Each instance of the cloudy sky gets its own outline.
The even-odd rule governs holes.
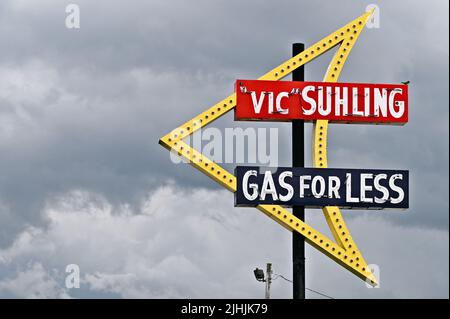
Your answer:
[[[236,78],[254,79],[291,56],[291,43],[302,42],[310,45],[363,13],[369,1],[288,1],[182,0],[120,1],[5,0],[0,2],[0,217],[0,297],[51,298],[165,298],[169,297],[263,298],[264,286],[254,280],[252,270],[272,261],[275,272],[291,279],[291,234],[253,208],[233,208],[233,196],[187,164],[172,164],[168,152],[157,144],[158,138],[231,93]],[[410,121],[404,127],[330,125],[329,167],[409,169],[410,173],[410,209],[404,212],[343,211],[349,227],[367,262],[380,266],[380,289],[367,289],[365,283],[308,245],[306,286],[337,298],[449,298],[449,199],[448,40],[449,32],[448,1],[380,1],[380,29],[364,29],[339,79],[348,82],[398,83],[410,79]],[[290,124],[235,123],[229,113],[214,127],[278,127],[280,165],[290,165]],[[332,53],[306,65],[306,79],[321,81]],[[65,7],[71,2],[80,5],[81,29],[67,29]],[[81,281],[79,289],[68,289],[65,284],[67,264],[79,265]],[[291,283],[278,279],[274,281],[272,295],[276,298],[291,298]],[[329,234],[321,211],[308,209],[306,220],[324,233]],[[310,141],[312,125],[307,125],[307,145]],[[308,298],[322,297],[307,291]],[[312,164],[307,152],[307,165]]]

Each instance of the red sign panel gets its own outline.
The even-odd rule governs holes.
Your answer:
[[[302,119],[306,121],[321,120],[327,120],[337,123],[395,124],[402,125],[408,122],[408,86],[403,84],[371,84],[349,83],[309,82],[279,81],[242,80],[237,80],[236,84],[237,104],[235,110],[235,120],[291,121],[297,119]]]

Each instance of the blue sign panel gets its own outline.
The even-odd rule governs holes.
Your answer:
[[[302,206],[311,207],[338,206],[342,208],[354,208],[373,209],[394,208],[405,209],[409,207],[409,172],[405,170],[359,169],[339,169],[297,168],[281,167],[277,168],[261,167],[237,166],[234,173],[237,178],[237,190],[235,194],[235,206],[256,206],[260,204],[275,204],[285,206]]]

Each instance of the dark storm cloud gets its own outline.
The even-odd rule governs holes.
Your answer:
[[[124,203],[137,205],[146,192],[172,179],[181,186],[198,186],[219,189],[217,185],[192,168],[170,163],[168,152],[157,144],[158,138],[231,93],[236,78],[255,78],[290,57],[292,42],[313,43],[362,13],[367,3],[348,1],[274,1],[270,2],[246,1],[75,1],[81,7],[81,30],[69,30],[64,27],[66,2],[60,1],[32,1],[19,0],[0,2],[0,40],[2,44],[0,59],[0,208],[0,247],[8,247],[26,225],[43,226],[49,221],[42,211],[48,201],[57,195],[77,188],[103,195],[114,205]],[[331,125],[329,139],[329,165],[336,167],[357,167],[410,169],[411,178],[411,209],[404,213],[381,212],[381,219],[404,226],[411,225],[448,231],[448,2],[378,1],[381,11],[381,29],[364,29],[341,75],[341,81],[395,83],[410,80],[410,122],[403,127]],[[321,81],[332,52],[305,66],[307,79]],[[280,164],[290,165],[290,126],[280,123]],[[235,123],[230,113],[216,127],[234,126],[253,127],[253,123]],[[374,212],[353,212],[346,215],[351,219],[357,214],[370,215]],[[307,141],[309,145],[311,126],[307,125]],[[257,124],[261,127],[274,126],[270,124]]]
[[[0,58],[4,71],[3,82],[20,73],[23,77],[11,94],[2,98],[2,111],[13,117],[19,106],[43,135],[29,137],[29,122],[4,145],[3,167],[8,167],[1,184],[4,218],[8,218],[10,227],[1,230],[3,243],[25,222],[37,222],[38,211],[47,195],[75,187],[82,187],[106,194],[114,201],[133,200],[145,186],[156,185],[171,176],[184,184],[215,186],[197,172],[169,163],[167,153],[155,143],[158,137],[231,92],[234,78],[255,78],[290,55],[289,43],[297,41],[312,43],[361,13],[365,6],[340,6],[332,2],[324,2],[319,6],[298,2],[266,3],[197,1],[196,5],[178,1],[131,2],[125,6],[118,2],[80,1],[82,27],[79,31],[64,28],[64,3],[49,1],[34,3],[20,1],[3,3],[0,38],[8,47]],[[421,4],[408,4],[408,16],[402,9],[406,4],[381,3],[381,29],[365,30],[353,52],[342,75],[342,81],[393,82],[411,79],[411,121],[403,128],[332,127],[330,138],[330,163],[339,166],[364,166],[409,168],[420,179],[415,183],[417,195],[429,198],[445,198],[448,188],[448,180],[434,180],[435,175],[448,176],[448,147],[447,96],[445,87],[448,82],[446,37],[439,37],[447,32],[444,20],[434,18],[442,12],[438,2],[422,10]],[[407,220],[445,228],[446,200],[428,202],[417,200],[419,210],[432,206],[429,213]],[[307,66],[307,78],[320,81],[331,53]],[[281,127],[280,150],[285,156],[289,145],[289,129]],[[37,94],[28,100],[18,99],[11,101],[12,95],[31,94],[24,87]],[[219,127],[234,125],[229,115],[227,122],[217,123]],[[48,84],[37,92],[32,91],[34,86]],[[425,16],[422,23],[417,23],[418,15]],[[361,156],[368,159],[369,163],[356,160]],[[52,81],[42,75],[46,72],[51,75]],[[11,211],[18,217],[11,221]]]

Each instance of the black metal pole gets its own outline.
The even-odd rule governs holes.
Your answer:
[[[293,239],[292,243],[293,253],[293,299],[305,299],[305,244],[304,237],[296,232],[293,232]],[[292,159],[293,167],[304,167],[304,120],[294,120],[292,123]],[[304,81],[304,65],[292,72],[292,81]],[[305,220],[305,211],[304,206],[293,206],[293,214],[295,216],[303,221]],[[304,43],[294,43],[292,47],[293,49],[293,57],[304,51]]]

